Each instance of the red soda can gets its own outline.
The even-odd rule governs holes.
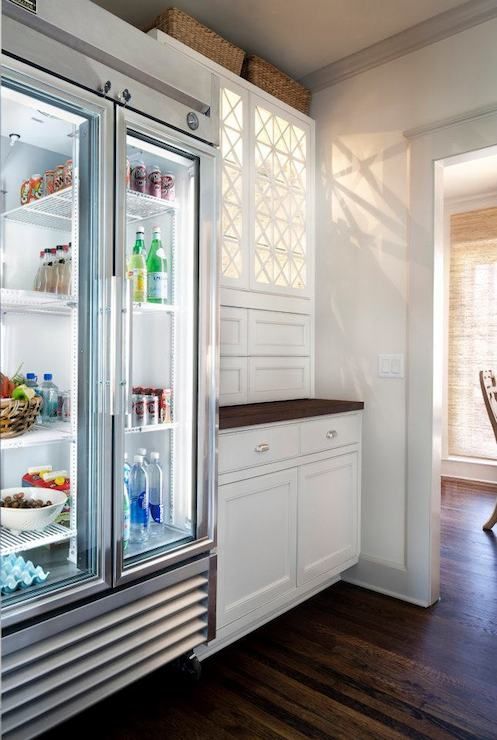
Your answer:
[[[47,170],[44,175],[44,194],[49,195],[53,193],[55,188],[55,182],[54,184],[55,176],[55,170]]]
[[[159,423],[172,423],[171,404],[171,389],[156,388],[154,391],[154,395],[156,395],[158,399],[158,403]]]
[[[30,181],[29,201],[38,200],[43,196],[43,177],[39,174],[33,174],[30,179]]]
[[[64,188],[65,176],[64,165],[58,165],[55,170],[54,177],[54,192]]]
[[[169,200],[171,201],[175,200],[175,176],[171,173],[164,173],[161,177],[161,198],[165,200]]]
[[[29,202],[30,198],[30,180],[24,180],[21,185],[20,192],[20,201],[21,205],[25,205]]]
[[[139,161],[132,167],[131,174],[131,189],[138,192],[146,193],[147,187],[147,173],[145,165],[143,161]]]
[[[68,187],[72,185],[73,177],[73,164],[72,159],[68,159],[64,165],[64,187]]]
[[[147,424],[154,425],[159,423],[159,404],[158,397],[153,394],[146,396],[147,416]]]
[[[148,194],[154,197],[159,198],[161,197],[161,173],[160,169],[157,165],[153,165],[147,169],[147,190]]]
[[[132,399],[132,426],[136,427],[145,426],[145,415],[146,411],[145,406],[145,397],[141,394],[133,394]]]

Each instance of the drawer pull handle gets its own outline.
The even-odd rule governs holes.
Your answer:
[[[333,439],[337,437],[338,436],[338,432],[335,430],[331,430],[326,433],[326,438],[329,439]]]
[[[265,443],[261,443],[255,447],[255,452],[259,453],[263,453],[269,451],[270,447],[269,444]]]

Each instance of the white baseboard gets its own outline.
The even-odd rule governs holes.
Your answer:
[[[313,588],[302,593],[283,604],[248,623],[243,619],[238,620],[219,630],[216,639],[206,645],[202,645],[195,649],[195,653],[201,661],[241,638],[303,602],[334,584],[340,580],[340,574],[334,577],[321,583]]]

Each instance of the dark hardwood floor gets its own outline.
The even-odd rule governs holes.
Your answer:
[[[47,740],[86,736],[109,740],[221,740],[227,738],[340,738],[348,740],[363,738],[497,738],[497,536],[480,529],[493,506],[496,494],[445,483],[443,493],[442,534],[442,600],[428,611],[341,582],[204,662],[202,679],[197,685],[184,684],[167,670],[158,671],[43,737]]]

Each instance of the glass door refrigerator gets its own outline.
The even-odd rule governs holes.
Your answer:
[[[1,226],[1,450],[0,565],[2,616],[2,719],[5,738],[29,738],[168,661],[186,654],[213,635],[215,599],[215,519],[217,384],[216,148],[157,121],[177,105],[176,118],[183,115],[182,105],[160,96],[164,106],[145,111],[151,92],[142,88],[143,112],[133,111],[102,94],[88,92],[10,58],[3,63],[1,89],[2,203]]]
[[[115,358],[114,407],[114,584],[127,583],[208,551],[213,546],[209,509],[215,478],[214,428],[216,415],[215,356],[212,328],[216,318],[216,268],[212,247],[212,209],[214,166],[213,150],[125,108],[119,108],[116,121],[117,193],[114,303],[123,320],[119,323],[120,339],[112,344],[123,349]]]
[[[112,105],[63,84],[6,69],[1,82],[1,334],[0,338],[2,385],[0,428],[1,473],[0,546],[2,621],[3,627],[36,617],[110,586],[111,515],[108,493],[112,473],[104,452],[111,448],[111,416],[106,412],[103,379],[109,373],[108,330],[104,312],[106,284],[111,271],[112,200],[108,185],[112,171],[108,153],[112,151]]]

